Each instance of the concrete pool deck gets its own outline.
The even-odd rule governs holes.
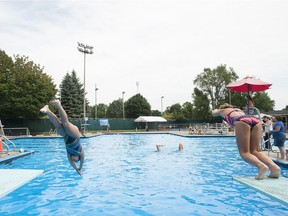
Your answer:
[[[10,161],[23,157],[30,155],[36,152],[34,151],[26,151],[22,152],[18,151],[10,151],[7,153],[1,152],[0,155],[0,164],[9,162]]]

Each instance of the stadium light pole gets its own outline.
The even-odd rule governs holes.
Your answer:
[[[161,114],[163,117],[163,100],[164,96],[162,96],[161,99]]]
[[[95,119],[97,119],[97,92],[99,89],[98,90],[96,83],[95,86]]]
[[[123,112],[123,119],[125,119],[125,115],[124,106],[124,97],[125,91],[123,91],[122,94],[122,98]]]
[[[84,45],[84,44],[78,42],[78,51],[84,53],[84,75],[83,86],[84,90],[83,101],[83,111],[84,127],[84,132],[85,134],[86,126],[86,96],[85,98],[86,94],[86,90],[85,86],[86,78],[86,54],[93,54],[93,47],[88,45]]]

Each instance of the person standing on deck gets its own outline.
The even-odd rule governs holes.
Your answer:
[[[279,149],[281,156],[281,160],[286,161],[286,157],[285,146],[286,136],[284,130],[285,132],[285,128],[284,125],[282,121],[282,117],[279,115],[278,115],[273,118],[273,122],[275,122],[275,124],[273,126],[273,130],[271,131],[273,136],[274,142],[274,146],[277,146]]]

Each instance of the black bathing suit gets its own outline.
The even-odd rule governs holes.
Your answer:
[[[65,136],[64,141],[65,139],[66,150],[69,154],[77,156],[81,155],[82,147],[81,143],[80,142],[80,138],[76,139],[72,137],[69,136]]]

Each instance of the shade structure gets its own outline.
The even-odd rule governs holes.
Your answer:
[[[139,116],[138,118],[133,121],[136,122],[167,122],[167,120],[162,117],[158,116]]]
[[[247,77],[232,83],[226,86],[228,88],[233,91],[240,92],[258,92],[267,90],[272,84],[262,81],[253,77],[251,77],[247,76]]]

